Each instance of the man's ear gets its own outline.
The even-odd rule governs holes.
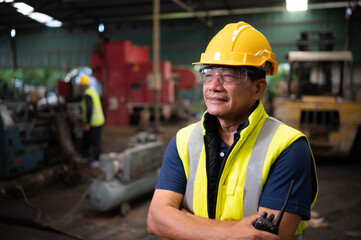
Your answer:
[[[263,96],[263,92],[264,93],[267,86],[267,82],[266,79],[262,78],[257,80],[253,83],[254,85],[254,95],[257,100],[261,98]]]

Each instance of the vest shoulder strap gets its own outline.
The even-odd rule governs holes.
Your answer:
[[[188,143],[187,142],[188,148],[189,170],[189,172],[186,187],[185,195],[183,199],[183,204],[190,212],[194,213],[193,206],[193,201],[194,183],[197,169],[201,152],[203,145],[203,137],[202,126],[201,121],[199,121],[194,128],[190,136]]]
[[[269,146],[271,142],[273,137],[281,123],[281,122],[276,119],[270,117],[265,119],[264,123],[257,137],[254,145],[252,151],[247,168],[244,189],[243,217],[250,216],[257,213],[258,205],[259,201],[262,191],[262,177],[263,167],[267,152]]]

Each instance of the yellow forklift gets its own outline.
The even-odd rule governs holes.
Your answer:
[[[303,132],[308,138],[313,151],[314,155],[318,157],[332,157],[351,158],[357,160],[361,160],[361,102],[357,102],[356,99],[354,84],[352,78],[352,63],[353,61],[352,52],[348,51],[293,51],[288,53],[289,73],[288,75],[286,97],[279,97],[273,100],[273,111],[274,116],[289,125]]]

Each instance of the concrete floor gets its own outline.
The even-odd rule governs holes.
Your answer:
[[[308,228],[305,235],[306,239],[351,240],[361,239],[361,173],[361,155],[358,162],[352,162],[345,160],[338,162],[337,159],[318,159],[317,164],[319,184],[320,187],[318,199],[314,207],[316,213],[310,222],[317,228]]]
[[[4,194],[0,195],[0,240],[21,240],[25,239],[38,240],[48,239],[57,240],[80,239],[99,240],[126,239],[157,239],[146,232],[146,217],[152,194],[148,193],[130,202],[132,210],[125,216],[121,216],[118,208],[106,213],[96,211],[91,204],[87,194],[92,181],[102,173],[99,169],[91,169],[84,163],[79,165],[81,170],[81,181],[74,186],[70,187],[59,181],[55,181],[44,184],[37,185],[31,188],[25,186],[16,188],[11,196]],[[339,163],[335,160],[318,159],[318,173],[320,188],[319,196],[313,212],[313,219],[309,221],[305,239],[314,240],[333,240],[348,239],[352,240],[361,239],[361,159],[358,163],[345,161]],[[105,127],[103,132],[104,152],[121,152],[126,148],[128,139],[138,132],[135,127]],[[180,126],[166,126],[162,129],[162,139],[167,144]],[[46,175],[40,171],[30,174],[32,178]],[[23,177],[22,184],[28,178]],[[4,180],[0,184],[5,184]]]

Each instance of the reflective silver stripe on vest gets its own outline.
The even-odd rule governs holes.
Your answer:
[[[188,141],[188,152],[189,168],[189,172],[187,181],[185,194],[183,200],[183,205],[186,209],[192,213],[194,213],[193,208],[193,199],[194,183],[198,165],[201,152],[203,145],[203,138],[202,125],[200,120],[196,125],[192,131],[192,132]]]
[[[257,212],[259,201],[262,191],[262,177],[263,167],[269,145],[281,122],[273,118],[266,118],[266,119],[258,135],[254,145],[252,151],[247,168],[244,189],[243,214],[243,217],[247,217],[256,214]]]

